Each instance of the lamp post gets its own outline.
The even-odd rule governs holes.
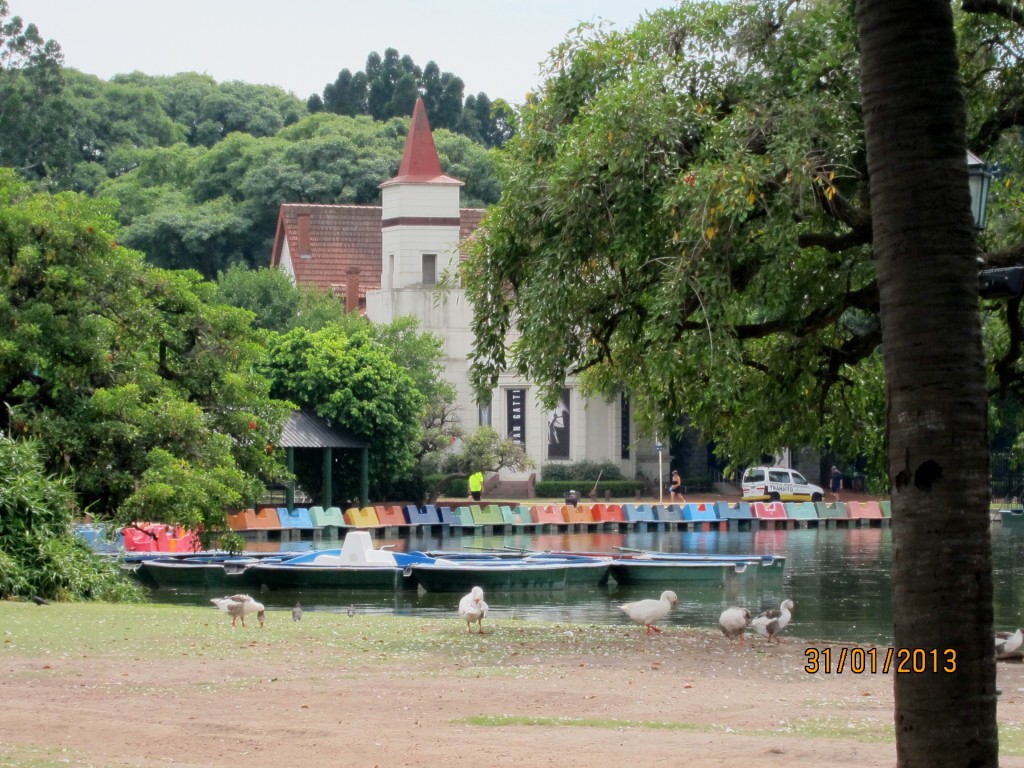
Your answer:
[[[659,480],[658,484],[659,488],[659,504],[663,503],[664,478],[663,476],[662,461],[663,445],[656,432],[655,439],[655,446],[658,456],[658,476]]]
[[[985,227],[987,210],[987,199],[992,178],[992,174],[985,162],[971,152],[967,151],[967,163],[971,201],[971,207],[976,229],[981,232]]]
[[[1018,298],[1024,291],[1024,267],[1015,266],[982,270],[979,274],[979,295],[985,299]],[[987,199],[993,175],[984,161],[969,151],[967,151],[967,162],[971,200],[971,208],[976,230],[980,232],[985,228],[987,213]]]

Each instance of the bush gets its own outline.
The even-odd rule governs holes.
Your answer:
[[[468,483],[468,479],[464,477],[459,478],[451,478],[446,481],[439,491],[439,495],[451,498],[469,498]],[[428,475],[425,483],[426,487],[431,488],[444,477],[439,474],[437,475]]]
[[[567,492],[571,490],[577,491],[581,500],[586,500],[593,485],[592,481],[584,486],[579,481],[556,481],[544,480],[536,483],[535,491],[538,498],[559,498],[564,499]],[[625,480],[618,480],[606,481],[602,479],[597,488],[597,495],[602,498],[607,490],[614,497],[631,497],[644,490],[644,485],[643,481]]]
[[[579,461],[572,463],[545,464],[542,468],[542,476],[545,481],[576,481],[582,484],[583,481],[590,481],[591,485],[600,478],[601,482],[623,480],[622,473],[618,466],[610,462]]]
[[[47,476],[37,443],[0,437],[0,598],[39,596],[52,599],[141,600],[141,590],[122,573],[116,562],[98,555],[74,535],[72,528],[74,498],[66,481]]]

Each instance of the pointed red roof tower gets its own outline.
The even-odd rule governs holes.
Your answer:
[[[410,123],[402,159],[397,176],[381,184],[381,290],[385,293],[424,294],[431,294],[440,276],[458,264],[461,227],[460,190],[463,182],[443,174],[422,98],[418,99]],[[386,322],[401,314],[427,315],[434,299],[423,299],[423,307],[397,306],[393,301],[379,309],[392,315],[370,314],[371,305],[367,303],[370,320]]]
[[[461,184],[463,182],[443,174],[423,100],[418,98],[414,108],[400,166],[396,176],[380,185],[382,187],[403,183],[424,183]]]

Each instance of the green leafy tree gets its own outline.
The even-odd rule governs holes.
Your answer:
[[[421,425],[419,441],[414,454],[414,463],[404,475],[396,473],[383,490],[390,497],[421,498],[426,475],[436,473],[451,446],[463,437],[455,406],[455,388],[443,377],[443,340],[434,334],[420,331],[416,319],[407,316],[385,324],[370,324],[360,314],[346,312],[342,301],[331,293],[293,283],[283,271],[275,269],[251,270],[236,264],[218,276],[218,286],[221,298],[229,304],[247,309],[255,313],[255,326],[283,334],[295,328],[317,331],[327,328],[349,335],[370,335],[376,345],[388,354],[390,360],[410,377],[416,390],[423,396],[424,405],[419,418]],[[312,466],[304,481],[316,483],[317,466]],[[316,465],[317,456],[310,459]]]
[[[323,110],[339,115],[352,116],[367,114],[367,79],[364,72],[357,72],[354,76],[347,68],[341,70],[334,83],[327,84],[324,89],[321,105]]]
[[[397,173],[409,121],[401,119],[379,124],[366,117],[351,118],[319,113],[281,130],[273,138],[259,138],[237,132],[209,149],[179,145],[131,150],[121,147],[112,154],[108,163],[125,171],[97,185],[96,195],[118,199],[121,204],[118,213],[125,243],[146,253],[150,262],[158,266],[197,269],[210,279],[236,261],[253,267],[268,263],[280,205],[287,202],[379,204],[379,184]],[[444,166],[467,181],[463,199],[466,206],[485,205],[498,199],[493,153],[459,136],[438,130],[436,139]]]
[[[490,427],[483,426],[465,436],[459,446],[444,456],[444,473],[437,478],[428,490],[428,503],[435,503],[448,482],[453,479],[464,478],[475,472],[497,472],[504,468],[518,472],[534,467],[533,463],[526,453],[522,444],[508,438],[503,437]]]
[[[666,435],[683,413],[735,464],[749,463],[787,446],[816,446],[865,454],[873,480],[885,485],[885,411],[878,287],[871,243],[871,224],[858,79],[860,60],[851,5],[839,1],[778,6],[772,3],[689,3],[654,13],[626,33],[585,26],[553,52],[548,81],[516,117],[518,133],[501,157],[502,200],[485,220],[463,275],[474,310],[474,383],[481,392],[493,388],[499,370],[513,369],[542,384],[545,397],[552,402],[567,376],[578,376],[586,392],[610,395],[625,385],[641,426]],[[1000,18],[972,19],[962,55],[980,69],[1022,42],[1019,28]],[[993,104],[1012,103],[987,89],[1000,78],[979,79],[968,108],[979,136]],[[1019,249],[1004,247],[987,254],[991,265],[1022,261]],[[1020,157],[1019,143],[1009,132],[999,144],[999,157]],[[992,332],[988,337],[1016,360],[1008,333]],[[993,319],[1019,329],[1019,304],[1011,304],[1013,318]],[[515,345],[505,345],[511,329],[519,331]]]
[[[63,55],[59,45],[54,40],[44,40],[35,24],[24,22],[20,16],[11,16],[8,0],[0,0],[0,166],[13,167],[27,179],[53,178],[58,180],[70,171],[73,155],[62,71]]]
[[[315,332],[297,328],[270,341],[267,360],[263,368],[272,382],[272,395],[290,400],[347,429],[367,443],[371,495],[380,499],[393,479],[404,476],[413,466],[421,428],[421,418],[425,401],[409,374],[393,361],[390,352],[365,329],[360,333],[348,333],[336,327],[326,327]],[[338,451],[335,468],[336,486],[342,494],[358,495],[359,482],[358,457]],[[296,473],[307,489],[314,493],[319,490],[319,468],[307,465],[301,467],[297,456]]]
[[[442,72],[434,61],[429,61],[422,69],[407,55],[402,57],[396,49],[387,48],[383,57],[375,51],[368,55],[364,72],[353,73],[347,69],[342,69],[334,82],[326,85],[321,96],[313,95],[307,101],[310,112],[324,111],[347,116],[368,115],[379,121],[411,116],[418,95],[423,98],[433,129],[444,128],[463,135],[488,147],[501,147],[512,135],[511,110],[503,100],[492,101],[484,92],[464,97],[464,81],[450,72]]]
[[[957,671],[895,680],[898,765],[997,765],[984,381],[975,251],[964,155],[967,145],[1000,158],[1008,187],[1018,180],[1021,16],[1010,4],[964,1],[958,14],[944,1],[860,2],[683,4],[676,10],[656,12],[625,34],[587,31],[555,50],[548,79],[537,99],[522,107],[503,173],[503,201],[487,220],[464,275],[476,313],[475,381],[482,392],[492,388],[498,371],[510,366],[540,381],[549,401],[568,375],[578,375],[592,391],[608,392],[625,382],[645,424],[664,430],[683,412],[740,462],[788,445],[854,444],[871,455],[876,475],[892,484],[894,537],[900,546],[893,565],[896,645],[905,648],[952,649]],[[1020,299],[1011,299],[1002,312],[984,303],[988,338],[1006,354],[1001,365],[988,365],[990,379],[1012,388],[1017,374]],[[1020,243],[997,240],[1016,226],[1002,221],[985,260],[1005,266],[1022,261]],[[973,89],[962,92],[957,72],[962,63]]]
[[[282,128],[296,122],[308,113],[303,101],[276,86],[251,84],[237,81],[219,83],[207,75],[196,73],[181,73],[171,76],[152,76],[137,72],[126,75],[117,75],[111,80],[111,85],[130,84],[157,95],[167,116],[186,132],[187,140],[192,145],[211,146],[236,131],[258,137],[272,136]]]
[[[71,129],[75,145],[80,155],[79,162],[95,164],[107,170],[111,153],[120,148],[142,148],[172,145],[186,138],[186,129],[174,122],[165,111],[158,92],[151,87],[131,82],[105,82],[96,77],[65,68],[63,72],[66,82],[65,92],[71,116]]]
[[[286,273],[279,269],[265,268],[254,270],[238,263],[219,273],[217,283],[220,297],[225,303],[251,311],[255,317],[254,323],[256,327],[281,333],[300,327],[313,331],[332,325],[361,327],[366,323],[361,317],[346,313],[344,305],[336,296],[309,286],[296,285]]]
[[[45,449],[49,470],[71,477],[81,508],[124,524],[140,519],[164,521],[213,532],[225,526],[225,508],[253,502],[266,480],[281,476],[283,468],[264,449],[276,439],[291,406],[269,398],[269,382],[253,372],[263,354],[248,313],[216,302],[216,289],[193,272],[169,272],[144,265],[141,254],[119,245],[109,202],[95,202],[75,193],[33,194],[7,170],[0,172],[0,321],[9,331],[0,344],[0,427],[7,435],[35,437]]]

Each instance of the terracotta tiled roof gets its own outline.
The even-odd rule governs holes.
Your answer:
[[[286,240],[297,283],[345,294],[349,268],[359,268],[360,298],[364,300],[367,290],[379,290],[381,283],[382,265],[381,206],[367,205],[334,205],[287,203],[281,206],[270,266],[280,266],[283,244]],[[460,212],[460,240],[464,241],[477,227],[484,214],[485,209],[463,208]],[[300,253],[300,219],[308,215],[309,238],[308,255]]]
[[[487,209],[477,208],[462,208],[460,211],[460,243],[464,243],[478,227]],[[462,258],[466,258],[466,254],[462,253]]]
[[[286,237],[297,284],[312,284],[322,289],[343,292],[348,279],[346,273],[349,268],[359,267],[360,297],[367,291],[380,288],[382,243],[381,230],[381,207],[368,205],[322,205],[285,203],[280,209],[271,267],[280,265],[283,242]],[[299,230],[300,216],[309,215],[309,245],[307,254],[301,254]]]

